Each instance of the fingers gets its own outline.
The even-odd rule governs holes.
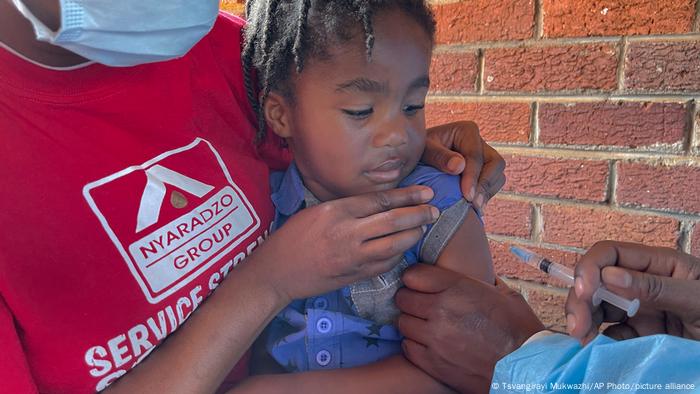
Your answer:
[[[462,155],[450,149],[437,140],[427,139],[423,155],[421,160],[426,163],[435,167],[444,172],[456,175],[462,172],[465,166],[465,161]]]
[[[675,271],[681,271],[679,266],[689,262],[683,258],[686,256],[672,249],[652,247],[638,244],[612,241],[603,241],[595,244],[580,260],[576,266],[576,280],[575,287],[580,298],[588,300],[599,286],[601,271],[604,267],[616,265],[636,271],[651,273],[666,277],[672,276]]]
[[[685,316],[698,313],[700,308],[694,306],[695,301],[700,299],[700,281],[688,279],[679,279],[660,276],[617,267],[606,267],[602,272],[603,283],[612,292],[629,299],[638,298],[642,304],[653,309],[670,312],[680,316]]]
[[[597,332],[598,326],[594,327],[593,320],[593,307],[590,303],[584,302],[577,298],[573,288],[569,290],[569,293],[565,305],[568,334],[576,338],[581,339],[587,336],[593,331]]]
[[[484,163],[482,140],[480,137],[475,141],[470,142],[465,137],[459,140],[460,145],[455,146],[463,155],[466,161],[465,166],[460,179],[461,189],[463,194],[467,200],[474,203],[478,197],[479,189],[479,181]]]
[[[410,187],[394,189],[344,198],[336,201],[352,216],[356,218],[361,218],[370,216],[377,213],[388,211],[395,208],[411,206],[428,203],[434,196],[433,190],[428,187],[422,186],[410,186]]]
[[[430,339],[432,334],[429,329],[426,321],[410,315],[400,314],[398,321],[398,327],[400,332],[407,338],[421,344],[426,345]]]
[[[434,265],[420,264],[416,264],[405,271],[402,277],[405,286],[416,291],[424,293],[439,293],[451,287],[459,280],[464,280],[483,285],[483,283],[469,278],[460,276],[451,271]],[[465,287],[473,288],[474,287],[466,286]]]
[[[408,360],[417,366],[421,369],[429,373],[432,369],[433,364],[431,361],[431,357],[427,347],[419,343],[408,338],[405,338],[402,343],[402,347],[404,355]]]
[[[610,326],[603,331],[603,334],[614,339],[619,340],[623,340],[635,338],[639,337],[639,335],[634,328],[624,323],[616,324]]]
[[[431,128],[428,132],[428,138],[426,142],[426,147],[422,160],[427,163],[454,175],[462,173],[462,193],[468,201],[473,201],[476,195],[476,189],[483,160],[482,143],[478,127],[474,122],[466,121],[462,121]],[[463,172],[469,170],[468,174]]]
[[[585,302],[578,298],[574,289],[570,289],[565,305],[567,325],[567,331],[570,335],[579,339],[584,343],[586,343],[593,339],[598,333],[599,329],[603,322],[612,322],[617,323],[625,321],[627,318],[626,312],[612,305],[605,302],[598,306],[593,306],[590,302]]]
[[[486,203],[505,185],[506,179],[504,172],[506,164],[504,160],[497,151],[481,140],[483,147],[483,165],[480,170],[478,177],[477,193],[473,201],[474,206],[482,212],[485,207]],[[463,183],[465,177],[463,175]]]
[[[402,288],[395,294],[395,303],[398,309],[402,311],[405,314],[411,315],[421,319],[427,319],[429,311],[431,310],[431,306],[435,304],[433,294],[420,293],[406,288]]]
[[[360,245],[358,259],[366,261],[381,261],[390,259],[394,256],[402,253],[410,248],[419,241],[423,234],[422,228],[414,227],[413,228],[397,232],[381,237],[372,239],[365,241]],[[388,271],[388,270],[376,272],[379,274]]]
[[[377,213],[359,220],[357,228],[362,239],[369,240],[402,231],[423,226],[434,222],[440,217],[440,211],[433,206],[425,204],[418,206],[395,208],[389,211]]]

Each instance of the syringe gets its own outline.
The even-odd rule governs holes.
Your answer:
[[[572,270],[560,264],[553,262],[526,249],[514,246],[511,246],[510,251],[515,255],[523,262],[540,270],[570,286],[574,286],[574,274]],[[602,285],[594,292],[592,301],[595,306],[599,305],[603,300],[625,311],[629,317],[634,316],[638,311],[640,304],[638,299],[629,300],[611,292]]]

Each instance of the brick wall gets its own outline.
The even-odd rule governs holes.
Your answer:
[[[438,23],[437,42],[431,78],[434,83],[427,112],[430,125],[461,119],[473,119],[480,125],[483,136],[508,159],[507,184],[486,210],[486,222],[497,271],[522,292],[547,325],[561,329],[565,326],[563,303],[567,293],[562,285],[517,262],[507,251],[508,244],[524,245],[572,267],[581,253],[600,239],[627,240],[670,247],[700,255],[700,112],[696,103],[700,96],[700,7],[695,0],[495,0],[432,1]]]
[[[627,240],[671,247],[700,254],[700,191],[700,120],[700,112],[695,101],[700,98],[700,7],[695,0],[458,0],[431,1],[438,21],[437,42],[431,76],[433,87],[426,111],[430,125],[461,119],[473,119],[480,125],[483,136],[506,157],[508,182],[501,193],[487,206],[486,223],[497,272],[522,292],[548,326],[564,329],[563,303],[567,294],[561,284],[519,263],[506,251],[509,244],[523,245],[572,267],[581,253],[599,239]],[[244,0],[222,0],[222,8],[242,15]]]
[[[236,15],[243,16],[244,14],[245,0],[220,0],[220,8],[223,10]]]

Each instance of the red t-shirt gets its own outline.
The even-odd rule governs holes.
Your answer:
[[[45,392],[81,393],[98,391],[128,371],[180,325],[236,264],[252,251],[265,237],[273,216],[268,183],[269,168],[284,168],[289,156],[271,140],[261,149],[254,148],[255,119],[246,97],[240,60],[242,19],[221,14],[211,32],[182,59],[127,68],[112,68],[95,64],[72,71],[57,71],[40,68],[0,48],[0,291],[0,392]],[[237,376],[244,376],[248,366],[241,362]]]

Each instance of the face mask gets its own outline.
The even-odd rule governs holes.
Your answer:
[[[110,66],[131,66],[146,63],[162,61],[180,57],[187,53],[212,27],[218,13],[218,0],[170,0],[166,1],[148,0],[60,0],[61,18],[61,26],[57,32],[52,31],[34,15],[24,4],[22,0],[11,0],[17,9],[32,23],[37,39],[65,48],[90,60]]]

